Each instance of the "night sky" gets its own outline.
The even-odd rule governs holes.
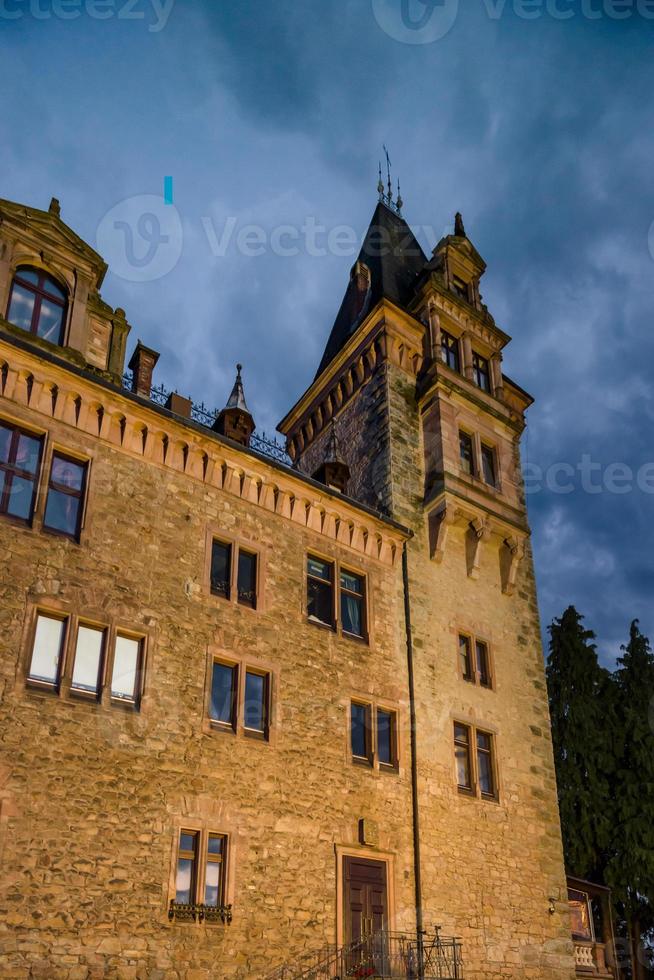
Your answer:
[[[654,1],[633,0],[246,0],[1,0],[0,5],[0,79],[4,99],[0,124],[0,196],[46,209],[56,195],[65,221],[110,262],[102,296],[114,306],[123,306],[133,327],[128,350],[138,339],[162,352],[156,379],[213,407],[225,404],[238,360],[243,362],[246,394],[259,428],[271,431],[313,377],[362,238],[376,204],[377,163],[386,143],[405,198],[404,214],[428,253],[461,209],[469,236],[488,263],[482,294],[498,325],[514,338],[505,356],[505,372],[535,396],[524,448],[543,623],[574,602],[598,634],[603,660],[611,665],[634,617],[654,639],[653,587],[654,437],[652,285],[654,268],[654,131],[652,125]],[[173,177],[173,206],[163,202],[165,176]]]

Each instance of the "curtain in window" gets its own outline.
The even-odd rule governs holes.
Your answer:
[[[362,630],[361,599],[345,594],[341,594],[342,620],[342,626],[343,630],[351,634],[358,636],[362,636]]]

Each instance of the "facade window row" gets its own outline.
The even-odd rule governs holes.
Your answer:
[[[462,369],[463,359],[460,339],[441,329],[441,360],[452,370],[460,374],[464,373]],[[473,383],[484,392],[492,393],[492,383],[490,361],[474,349],[472,351],[470,369]]]
[[[44,438],[2,420],[0,424],[0,514],[30,526],[34,516],[38,493],[43,477]],[[44,482],[45,504],[42,528],[78,541],[82,522],[87,482],[88,461],[77,459],[55,448],[52,453],[47,478]]]
[[[496,448],[484,442],[476,435],[460,428],[459,433],[459,444],[460,466],[461,472],[468,476],[481,480],[488,486],[494,489],[499,489],[499,479],[497,455]]]
[[[145,637],[104,624],[54,611],[39,609],[35,614],[26,675],[28,686],[49,691],[62,696],[77,697],[99,701],[106,697],[109,703],[138,708],[143,687],[145,647]]]

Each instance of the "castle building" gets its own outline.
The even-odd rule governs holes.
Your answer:
[[[129,322],[99,296],[107,265],[62,219],[55,199],[47,211],[0,200],[0,540],[5,557],[0,580],[0,976],[15,978],[220,978],[435,977],[474,980],[572,980],[575,966],[558,812],[536,594],[520,463],[520,441],[531,399],[501,368],[508,340],[482,302],[479,285],[486,268],[457,214],[454,230],[426,257],[392,197],[382,190],[314,381],[280,423],[289,456],[259,437],[239,368],[233,392],[218,415],[202,413],[187,398],[152,387],[158,353],[137,342],[124,375]]]

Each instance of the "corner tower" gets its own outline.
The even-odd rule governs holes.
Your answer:
[[[423,921],[463,938],[470,976],[570,980],[574,971],[538,609],[520,461],[520,442],[531,397],[503,373],[502,354],[510,340],[483,303],[480,285],[487,266],[467,234],[461,214],[428,258],[399,211],[386,197],[378,203],[335,321],[315,381],[279,425],[296,467],[309,475],[317,472],[334,425],[350,475],[347,494],[410,528],[406,579],[398,582],[398,601],[404,592],[411,612],[415,683],[417,799]],[[404,623],[397,623],[397,643],[404,643]]]

